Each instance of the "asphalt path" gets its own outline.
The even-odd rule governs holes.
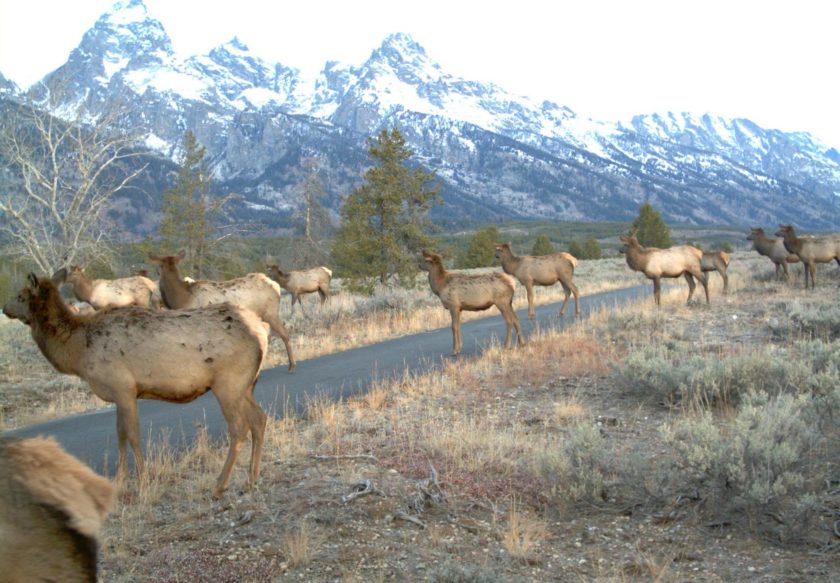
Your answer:
[[[287,374],[285,365],[262,371],[255,389],[255,398],[267,412],[278,417],[291,413],[303,415],[307,401],[315,397],[344,398],[367,390],[374,382],[402,377],[406,374],[433,370],[451,358],[452,338],[451,329],[447,327],[298,362],[295,374]],[[53,435],[65,449],[102,473],[114,475],[116,462],[116,415],[114,406],[18,429],[7,434],[25,437]],[[212,439],[222,438],[228,430],[215,397],[209,392],[189,404],[179,404],[141,400],[139,406],[142,442],[145,450],[154,442],[168,441],[173,448],[182,449],[192,443],[198,430],[205,428]],[[462,323],[463,348],[459,359],[473,358],[490,344],[504,338],[504,322],[496,309],[493,316]],[[638,298],[651,298],[650,285],[630,287],[581,297],[581,318],[585,319],[593,312],[609,306],[616,306]],[[517,312],[526,340],[536,329],[564,328],[575,321],[571,301],[564,317],[556,318],[560,302],[537,306],[536,320],[530,321],[524,308]]]

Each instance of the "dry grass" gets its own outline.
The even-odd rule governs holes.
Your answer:
[[[514,560],[528,561],[533,559],[541,542],[546,538],[548,531],[545,521],[525,514],[515,498],[511,502],[507,517],[507,524],[503,534],[503,546]]]

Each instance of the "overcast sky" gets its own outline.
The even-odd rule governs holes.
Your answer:
[[[446,72],[471,80],[496,83],[510,92],[568,106],[581,115],[606,120],[626,119],[635,114],[671,111],[749,118],[764,127],[809,132],[827,145],[840,148],[840,3],[829,0],[571,0],[478,0],[261,0],[144,0],[150,15],[162,22],[177,52],[187,55],[205,52],[237,35],[257,56],[311,73],[318,73],[328,59],[360,65],[390,32],[408,32]],[[0,0],[0,72],[25,88],[65,62],[69,54],[101,14],[113,8],[113,0]]]

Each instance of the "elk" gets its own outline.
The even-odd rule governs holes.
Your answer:
[[[709,301],[709,295],[707,279],[701,268],[701,260],[703,252],[698,248],[688,245],[673,247],[666,249],[648,248],[642,247],[635,235],[619,236],[622,244],[619,250],[625,254],[626,262],[631,269],[641,272],[649,279],[653,280],[656,305],[660,305],[661,277],[676,278],[684,275],[689,287],[689,291],[687,303],[691,301],[695,288],[694,278],[701,282],[704,289],[707,305]]]
[[[121,478],[127,474],[126,442],[131,446],[138,475],[144,470],[140,441],[137,399],[153,399],[179,403],[190,402],[211,389],[227,422],[230,441],[228,455],[213,491],[216,498],[224,491],[243,442],[250,430],[252,446],[248,486],[257,480],[263,443],[266,416],[254,399],[253,390],[268,348],[268,326],[249,310],[229,304],[184,310],[156,310],[133,306],[119,309],[99,311],[92,316],[80,317],[68,310],[52,280],[30,274],[29,285],[2,309],[7,316],[20,319],[29,324],[32,336],[42,353],[58,372],[82,377],[99,398],[116,405],[118,448],[117,476]]]
[[[525,344],[518,318],[512,305],[517,280],[507,274],[499,272],[484,274],[469,274],[448,272],[444,269],[441,255],[423,249],[419,268],[428,272],[430,288],[440,299],[444,307],[450,312],[453,337],[453,356],[457,356],[462,349],[460,315],[461,311],[483,311],[494,305],[498,308],[506,323],[506,336],[505,347],[510,348],[512,344],[512,329],[516,329],[518,346]]]
[[[87,302],[96,310],[107,308],[135,305],[144,307],[151,306],[156,308],[160,306],[160,297],[157,284],[148,278],[139,275],[111,280],[101,279],[90,279],[86,274],[83,266],[73,265],[70,269],[62,268],[53,275],[53,279],[60,282],[65,282],[71,285],[75,296],[79,301]]]
[[[805,288],[808,288],[809,274],[812,288],[815,288],[816,263],[827,263],[835,259],[840,266],[840,235],[816,237],[807,236],[797,237],[793,225],[780,225],[775,235],[782,237],[786,250],[790,253],[795,253],[803,263],[803,270],[805,277]]]
[[[107,514],[114,509],[115,495],[112,483],[63,450],[53,438],[22,439],[6,437],[0,439],[0,564],[3,570],[0,578],[4,581],[45,581],[88,582],[97,581],[98,536]]]
[[[300,297],[305,294],[319,292],[321,307],[330,295],[330,286],[332,271],[326,267],[322,266],[305,270],[284,272],[276,265],[271,265],[267,270],[270,277],[291,294],[291,307],[293,313],[296,302],[301,305],[301,310],[304,310]]]
[[[758,253],[767,257],[775,264],[776,275],[777,279],[780,277],[780,271],[783,271],[784,277],[788,282],[790,279],[787,263],[795,263],[799,261],[799,257],[795,254],[788,251],[785,246],[783,238],[779,238],[771,239],[767,238],[762,228],[752,228],[750,234],[746,239],[753,242],[753,247]]]
[[[701,259],[701,268],[703,272],[717,271],[723,279],[723,293],[728,295],[728,281],[727,269],[731,259],[728,253],[721,250],[716,251],[703,251]]]
[[[576,316],[580,316],[579,297],[579,292],[572,280],[574,271],[577,261],[570,253],[562,252],[541,256],[517,256],[513,254],[510,242],[495,245],[495,257],[501,261],[502,268],[506,273],[515,277],[525,286],[528,302],[528,319],[535,319],[534,294],[533,285],[546,286],[553,285],[559,281],[563,288],[565,296],[557,317],[564,314],[570,295],[574,294]]]
[[[160,269],[160,280],[159,285],[162,299],[167,308],[174,309],[201,307],[224,302],[240,305],[250,310],[270,325],[271,329],[283,340],[288,357],[288,372],[294,372],[296,365],[288,332],[279,316],[281,290],[278,284],[262,273],[252,273],[239,278],[223,281],[198,280],[189,282],[180,276],[178,264],[186,254],[182,250],[177,256],[149,256],[150,261],[158,265]]]

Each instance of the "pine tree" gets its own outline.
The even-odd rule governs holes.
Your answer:
[[[433,175],[419,168],[410,168],[407,163],[413,154],[399,130],[395,128],[390,131],[384,129],[374,138],[368,138],[369,154],[376,164],[365,172],[363,183],[348,196],[341,211],[342,222],[336,233],[332,249],[333,262],[352,288],[371,293],[377,280],[384,285],[395,275],[401,284],[413,285],[417,270],[417,255],[422,248],[433,246],[435,240],[428,234],[432,225],[427,216],[432,204],[441,202],[437,186],[428,186],[434,179]]]
[[[537,256],[550,254],[554,253],[554,248],[547,234],[541,234],[537,236],[531,251],[531,255]]]
[[[468,248],[458,262],[458,267],[463,268],[475,268],[493,266],[495,259],[495,245],[499,243],[500,239],[500,235],[496,227],[492,225],[477,231],[470,241]]]
[[[583,259],[585,253],[580,243],[576,240],[572,240],[569,245],[568,252],[576,258],[579,259]]]
[[[584,255],[582,259],[602,259],[602,251],[599,244],[597,240],[590,238],[585,241],[583,245],[583,251]]]
[[[185,272],[196,278],[203,277],[206,271],[209,248],[211,244],[215,220],[230,197],[214,200],[209,199],[209,189],[212,182],[211,175],[205,161],[206,149],[197,140],[194,134],[189,130],[185,132],[177,178],[175,184],[170,188],[164,191],[162,201],[162,217],[159,232],[165,244],[171,251],[184,250],[186,255],[183,263]]]
[[[641,205],[639,214],[632,224],[631,233],[635,233],[640,244],[646,246],[662,248],[666,248],[671,247],[672,243],[669,229],[662,219],[659,212],[656,211],[650,203],[645,203]]]

